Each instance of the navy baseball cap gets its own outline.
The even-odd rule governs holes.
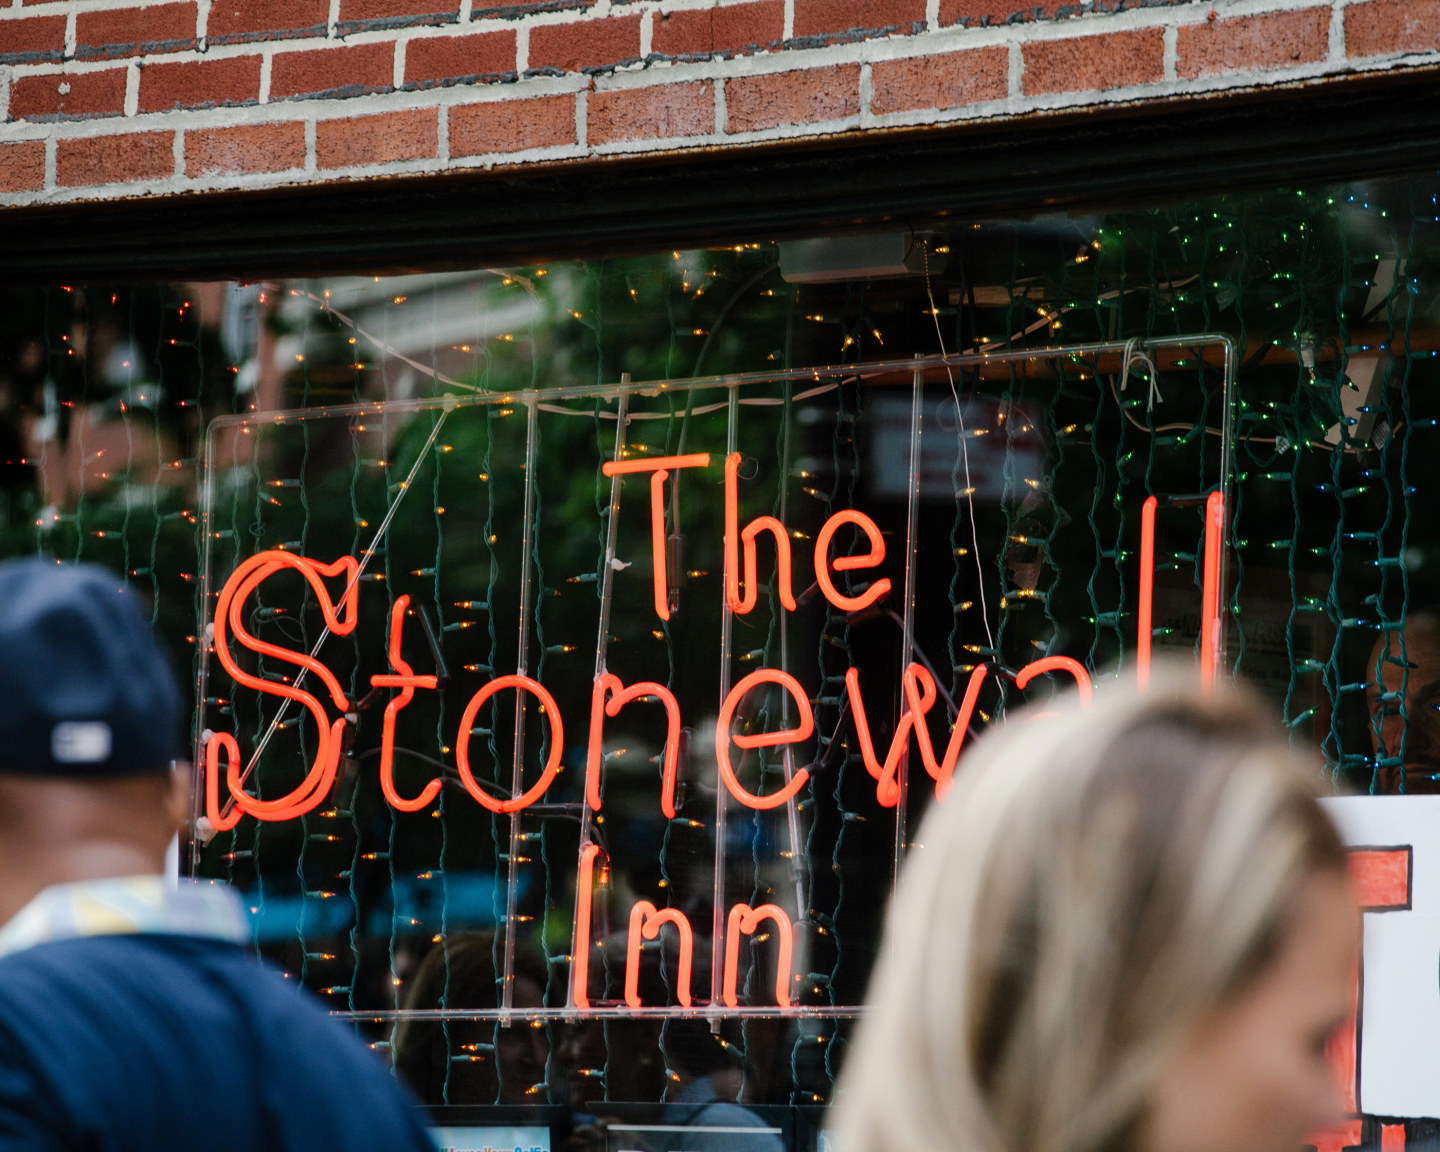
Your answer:
[[[169,666],[134,596],[111,571],[95,566],[57,563],[54,559],[31,557],[0,562],[0,773],[99,779],[166,771],[177,756],[180,696]]]

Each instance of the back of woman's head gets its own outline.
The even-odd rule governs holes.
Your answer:
[[[1315,786],[1295,763],[1266,715],[1247,695],[1226,691],[1204,699],[1177,690],[1178,678],[1161,676],[1145,697],[1114,687],[1085,708],[1072,698],[1052,714],[1031,720],[1022,713],[978,742],[963,760],[951,792],[925,819],[891,907],[883,953],[840,1086],[836,1125],[845,1152],[959,1148],[977,1152],[1136,1152],[1136,1136],[1159,1076],[1189,1030],[1248,985],[1280,946],[1298,885],[1314,871],[1344,869],[1344,847],[1315,800]]]

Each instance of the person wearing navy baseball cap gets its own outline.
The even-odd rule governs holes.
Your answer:
[[[166,849],[188,812],[192,786],[188,765],[178,768],[183,699],[136,596],[105,568],[31,558],[0,561],[0,1148],[144,1150],[209,1143],[239,1152],[328,1147],[433,1150],[420,1112],[377,1055],[279,972],[255,961],[244,911],[232,890],[163,876]]]

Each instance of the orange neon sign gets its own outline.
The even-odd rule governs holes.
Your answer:
[[[625,687],[617,676],[603,673],[595,679],[592,695],[586,778],[586,798],[592,810],[599,811],[601,807],[600,784],[602,757],[601,750],[604,716],[616,717],[624,706],[632,701],[643,699],[659,700],[665,708],[667,721],[661,800],[662,812],[672,820],[676,814],[674,803],[681,725],[678,701],[670,690],[655,682],[644,682]]]
[[[302,781],[283,797],[263,800],[244,789],[248,773],[235,734],[211,733],[203,749],[205,815],[216,832],[233,829],[244,815],[263,821],[291,820],[320,806],[334,786],[349,724],[358,712],[335,673],[314,655],[262,640],[246,628],[246,607],[267,580],[292,573],[302,579],[330,634],[351,636],[359,620],[359,561],[348,556],[326,563],[279,549],[253,555],[236,568],[219,592],[214,619],[215,657],[236,685],[299,705],[316,729],[314,750]],[[875,783],[877,805],[894,809],[903,797],[905,767],[912,743],[938,799],[946,796],[970,734],[988,678],[1010,677],[1022,693],[1046,673],[1070,677],[1083,704],[1091,700],[1091,676],[1079,661],[1057,654],[1037,659],[1014,671],[982,662],[971,667],[958,703],[945,694],[925,663],[906,663],[899,680],[900,712],[885,748],[877,747],[857,667],[844,671],[845,695],[860,761]],[[518,673],[494,676],[472,693],[460,716],[454,746],[459,785],[488,812],[512,816],[540,802],[556,782],[566,748],[564,719],[557,700],[538,679]],[[714,777],[737,803],[759,812],[796,804],[811,781],[812,765],[792,771],[782,785],[765,792],[747,789],[733,753],[803,744],[815,736],[814,708],[807,688],[785,670],[758,667],[726,690],[715,720]],[[684,717],[674,689],[654,680],[628,682],[608,671],[599,652],[590,694],[584,785],[585,821],[603,809],[605,727],[633,703],[657,704],[665,717],[658,806],[668,820],[677,816]],[[872,517],[850,509],[833,512],[818,530],[813,546],[814,588],[839,612],[863,613],[892,593],[883,534]],[[777,599],[786,611],[795,611],[790,531],[775,515],[740,522],[740,455],[724,457],[723,607],[739,617],[755,610],[760,597],[760,536],[774,540]],[[397,811],[418,812],[437,803],[445,781],[433,775],[413,795],[402,795],[394,781],[399,716],[420,691],[438,691],[442,675],[417,672],[404,656],[405,626],[413,612],[410,597],[401,594],[388,610],[387,669],[369,676],[369,687],[392,692],[384,710],[379,753],[379,785],[386,802]],[[526,767],[527,786],[514,785],[514,794],[478,778],[471,757],[471,736],[484,706],[505,690],[517,692],[520,707],[538,708],[549,728],[544,764]],[[776,948],[775,1004],[789,1008],[794,942],[790,915],[775,903],[730,906],[713,961],[720,978],[710,992],[729,1007],[737,1006],[740,946],[763,930]],[[604,463],[606,476],[648,476],[653,605],[659,619],[669,620],[678,601],[668,559],[665,488],[682,470],[711,467],[711,453],[693,453]],[[668,925],[678,945],[675,995],[681,1007],[692,1007],[695,938],[686,913],[640,899],[629,910],[623,1003],[641,1008],[640,969],[646,942],[658,941]],[[1221,587],[1226,509],[1221,492],[1205,500],[1200,656],[1205,682],[1217,677],[1223,652]],[[583,831],[577,880],[570,994],[574,1007],[587,1010],[595,892],[607,886],[609,862],[604,849]],[[1142,504],[1136,660],[1140,687],[1149,684],[1153,630],[1156,496]],[[765,691],[788,693],[786,727],[763,730],[756,697]],[[295,678],[267,678],[242,667],[243,652],[293,668]],[[941,699],[951,718],[945,747],[938,748],[929,723]],[[839,574],[870,571],[875,575],[855,596],[841,590]],[[846,555],[835,540],[846,527],[854,531],[854,551]]]
[[[816,579],[822,593],[831,604],[844,611],[861,611],[888,595],[892,585],[888,578],[883,577],[875,581],[860,595],[854,597],[844,596],[835,586],[829,570],[842,571],[876,567],[885,560],[885,546],[879,528],[869,516],[854,510],[843,510],[831,516],[822,527],[816,538],[814,563]],[[870,546],[867,553],[829,559],[829,549],[836,531],[845,524],[853,524],[863,532]]]
[[[691,1003],[691,977],[694,944],[693,931],[688,918],[677,909],[669,908],[660,910],[651,902],[641,899],[633,906],[629,921],[624,997],[630,1007],[637,1008],[642,1006],[638,988],[640,958],[644,940],[657,940],[662,924],[671,923],[678,931],[679,949],[677,965],[677,999],[682,1006],[689,1007]]]
[[[654,605],[657,616],[662,620],[670,620],[666,553],[663,484],[671,469],[677,469],[708,466],[710,458],[708,452],[680,456],[652,457],[626,461],[606,461],[602,466],[603,475],[612,476],[650,472],[652,554]]]
[[[457,765],[462,785],[482,806],[493,812],[506,814],[520,811],[537,801],[558,774],[564,739],[563,725],[558,705],[551,694],[537,681],[530,677],[512,674],[498,677],[488,682],[472,696],[461,717],[456,746]],[[469,763],[469,746],[471,731],[481,707],[495,693],[508,687],[534,694],[551,728],[549,754],[540,778],[523,794],[502,801],[491,797],[476,781]]]
[[[1221,648],[1219,602],[1225,516],[1225,504],[1223,494],[1217,491],[1210,494],[1205,505],[1204,557],[1200,638],[1200,657],[1202,673],[1202,686],[1209,691],[1218,675]]]
[[[571,960],[571,975],[572,1003],[578,1008],[588,1008],[589,961],[594,881],[594,862],[601,854],[600,846],[590,843],[582,846],[577,884],[576,917]]]
[[[728,693],[721,707],[715,734],[716,759],[721,778],[733,796],[743,804],[755,810],[765,810],[780,806],[793,798],[809,779],[809,769],[798,770],[784,787],[764,797],[751,793],[739,782],[730,759],[731,742],[743,749],[798,743],[809,738],[814,729],[813,712],[808,698],[796,679],[786,673],[772,669],[759,669],[742,678]],[[757,734],[731,734],[731,727],[737,707],[748,692],[763,683],[773,683],[781,686],[795,699],[801,720],[793,729]]]
[[[214,618],[215,656],[236,684],[299,703],[309,711],[317,725],[317,746],[313,764],[301,784],[285,797],[265,802],[245,792],[241,784],[238,742],[226,734],[212,739],[206,750],[207,784],[207,816],[218,831],[232,827],[242,813],[266,820],[286,820],[301,816],[317,807],[334,784],[349,701],[335,676],[325,665],[310,656],[257,639],[246,629],[240,614],[247,598],[263,581],[287,568],[299,573],[310,586],[329,630],[336,635],[350,635],[358,621],[358,560],[346,556],[328,565],[281,550],[259,552],[237,566],[219,595]],[[332,723],[316,696],[293,685],[249,674],[236,663],[228,645],[231,634],[245,649],[301,668],[321,681],[341,716]],[[218,797],[219,753],[224,750],[226,758],[226,786],[236,810],[223,816]],[[347,582],[338,607],[321,578],[343,576]]]
[[[1220,581],[1224,555],[1226,506],[1223,491],[1209,493],[1204,505],[1204,535],[1202,569],[1202,602],[1200,632],[1200,659],[1202,691],[1210,691],[1219,675],[1223,641],[1220,611]],[[1139,567],[1136,660],[1138,686],[1143,690],[1149,687],[1153,629],[1153,610],[1155,523],[1158,498],[1152,494],[1142,504]]]
[[[401,811],[417,811],[431,803],[442,787],[440,779],[430,780],[417,797],[408,800],[399,796],[393,783],[395,727],[397,714],[412,701],[416,688],[437,689],[437,678],[432,675],[416,675],[401,654],[403,623],[410,599],[406,594],[397,598],[391,612],[388,657],[395,674],[378,674],[371,677],[372,687],[397,687],[402,690],[387,705],[384,715],[380,763],[380,782],[383,794],[390,805]]]
[[[289,570],[306,580],[330,632],[344,636],[354,631],[358,617],[357,560],[345,556],[329,564],[273,549],[251,557],[237,567],[219,593],[214,622],[215,653],[236,684],[301,704],[316,723],[316,750],[306,778],[286,796],[264,801],[245,791],[239,742],[230,733],[212,733],[204,750],[206,815],[215,830],[231,829],[243,814],[267,821],[289,820],[315,809],[334,785],[350,704],[336,676],[316,657],[255,638],[243,624],[243,605],[264,581]],[[510,675],[491,679],[470,698],[461,717],[455,748],[460,783],[488,811],[507,814],[524,810],[543,796],[560,770],[565,728],[558,704],[546,688],[530,676]],[[814,734],[814,716],[807,692],[789,673],[762,667],[731,687],[721,705],[714,739],[717,776],[739,803],[763,811],[792,802],[809,780],[809,769],[796,771],[783,787],[762,797],[741,784],[732,761],[731,745],[744,750],[805,742]],[[910,663],[901,675],[902,709],[883,759],[877,753],[856,667],[845,672],[845,688],[861,759],[876,784],[877,803],[892,808],[900,797],[898,774],[912,737],[938,795],[944,796],[956,767],[989,669],[984,663],[972,668],[943,755],[937,756],[927,722],[939,694],[933,675],[922,664]],[[481,706],[506,688],[533,695],[550,727],[549,754],[537,780],[519,795],[499,799],[480,785],[470,765],[470,735]],[[592,812],[601,810],[603,724],[632,702],[650,700],[663,706],[666,724],[660,802],[665,817],[675,818],[682,722],[679,703],[672,690],[653,680],[628,685],[603,669],[594,679],[587,746],[585,800]],[[816,583],[829,602],[851,612],[866,609],[891,589],[889,578],[880,577],[858,596],[846,596],[835,586],[831,573],[879,566],[885,557],[884,540],[872,519],[845,509],[832,515],[820,530],[815,545]],[[387,802],[399,811],[419,811],[435,801],[443,782],[434,777],[413,797],[400,796],[394,781],[395,730],[399,713],[411,703],[417,690],[436,690],[437,676],[415,673],[402,652],[409,597],[400,596],[389,612],[388,671],[370,676],[371,687],[399,689],[385,709],[380,752],[380,786]],[[737,613],[751,610],[756,602],[756,536],[773,528],[764,517],[739,530],[736,495],[739,456],[726,459],[726,598]],[[1218,674],[1220,654],[1220,580],[1225,510],[1223,495],[1216,491],[1206,500],[1201,662],[1207,684]],[[609,474],[650,474],[655,608],[669,610],[661,486],[672,470],[708,466],[710,455],[698,453],[604,464]],[[1139,685],[1148,685],[1153,614],[1154,526],[1157,501],[1152,495],[1142,506],[1137,658]],[[768,683],[778,686],[792,697],[799,717],[795,727],[774,732],[730,732],[747,693]],[[293,684],[248,673],[237,663],[231,643],[314,676],[339,715],[332,721],[320,696]],[[1074,679],[1083,702],[1091,696],[1090,676],[1078,660],[1056,655],[1033,660],[1013,675],[1021,691],[1040,673],[1061,672]],[[834,533],[849,524],[866,536],[868,552],[830,559]],[[788,535],[776,531],[782,602],[789,594]],[[337,578],[346,582],[337,600],[324,581]]]
[[[1153,597],[1155,518],[1158,501],[1152,494],[1143,502],[1142,509],[1139,568],[1139,585],[1136,657],[1138,687],[1143,691],[1148,688],[1150,679],[1153,626]]]
[[[731,908],[728,917],[725,947],[722,999],[727,1006],[734,1007],[738,1004],[737,984],[738,980],[739,940],[742,935],[753,935],[762,921],[768,919],[773,922],[778,940],[778,953],[775,986],[775,1001],[781,1007],[789,1007],[791,1003],[789,992],[793,946],[793,930],[790,919],[783,909],[774,904],[766,904],[753,908],[741,902]]]

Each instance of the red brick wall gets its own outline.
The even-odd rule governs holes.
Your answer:
[[[683,149],[1037,113],[1046,110],[1269,84],[1440,61],[1440,4],[1433,0],[1086,0],[1064,3],[1009,0],[159,0],[0,0],[0,205],[188,192],[551,161],[622,152]]]

